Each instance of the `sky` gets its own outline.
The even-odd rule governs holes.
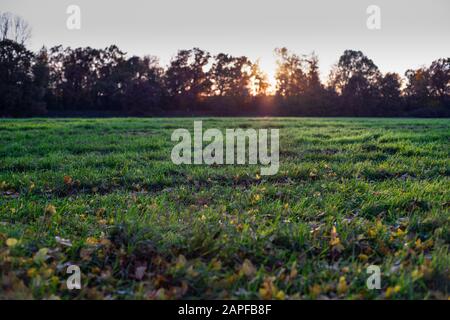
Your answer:
[[[8,11],[19,15],[28,21],[32,28],[32,38],[28,46],[35,51],[43,45],[49,47],[60,44],[73,47],[86,46],[102,48],[114,43],[130,55],[157,55],[166,66],[178,50],[199,47],[215,54],[223,52],[235,55],[245,55],[253,60],[260,59],[261,68],[273,79],[275,68],[274,47],[285,47],[299,54],[316,53],[319,57],[322,78],[327,78],[330,69],[345,49],[361,50],[375,62],[383,73],[393,71],[402,74],[408,69],[430,64],[435,58],[450,57],[450,0],[327,0],[226,0],[153,0],[149,1],[137,0],[118,1],[106,0],[0,0],[0,12]],[[69,5],[78,5],[81,11],[81,30],[69,30],[65,24],[69,16],[66,12]],[[366,11],[371,4],[380,7],[381,29],[371,31],[366,24],[369,15]]]

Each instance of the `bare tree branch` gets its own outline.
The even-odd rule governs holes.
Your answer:
[[[27,22],[21,17],[13,14],[9,12],[3,12],[5,13],[0,12],[0,40],[10,39],[21,44],[26,44],[30,40],[31,36],[31,28]]]

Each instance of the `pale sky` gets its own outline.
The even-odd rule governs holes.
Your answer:
[[[223,52],[235,55],[245,55],[252,59],[260,59],[262,69],[273,77],[275,66],[274,48],[284,46],[299,54],[315,51],[319,56],[322,78],[326,77],[330,69],[345,49],[360,49],[377,64],[382,72],[393,71],[403,74],[406,69],[430,64],[434,60],[441,57],[450,57],[450,0],[444,0],[328,0],[274,0],[270,1],[262,0],[153,0],[149,1],[135,0],[120,1],[102,0],[0,0],[0,11],[9,11],[20,15],[30,23],[33,29],[33,36],[29,47],[35,51],[44,44],[48,47],[59,44],[75,47],[81,46],[104,47],[114,43],[131,55],[157,55],[161,60],[162,65],[166,65],[178,50],[199,47],[215,54]],[[381,30],[369,30],[366,26],[367,15],[366,10],[369,5],[378,5],[381,9]],[[81,10],[81,30],[67,30],[66,23],[68,16],[66,10],[69,5],[78,5]]]

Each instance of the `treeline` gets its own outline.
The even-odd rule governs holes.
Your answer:
[[[427,67],[406,71],[404,78],[395,73],[382,74],[373,61],[359,51],[348,50],[344,52],[330,74],[326,83],[322,83],[319,75],[318,58],[315,54],[297,55],[284,48],[274,50],[277,56],[276,87],[272,93],[267,76],[262,71],[258,63],[243,56],[237,57],[222,53],[213,56],[202,49],[181,50],[174,56],[167,67],[163,68],[155,56],[129,57],[115,45],[104,49],[63,47],[43,48],[37,53],[30,52],[23,44],[4,38],[0,43],[0,117],[22,117],[47,115],[60,116],[202,116],[375,116],[450,116],[450,58],[438,59]]]

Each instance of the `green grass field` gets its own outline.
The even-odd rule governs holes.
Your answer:
[[[280,128],[280,172],[274,176],[259,177],[260,166],[175,166],[169,157],[175,143],[169,139],[175,128],[193,128],[193,119],[65,119],[0,120],[0,298],[123,299],[187,299],[204,298],[261,299],[448,299],[450,286],[450,163],[449,158],[450,120],[376,119],[307,119],[301,118],[239,119],[204,119],[204,128]],[[69,291],[66,286],[67,266],[76,263],[81,269],[82,289]],[[366,285],[368,265],[378,265],[382,270],[380,290],[369,290]]]

